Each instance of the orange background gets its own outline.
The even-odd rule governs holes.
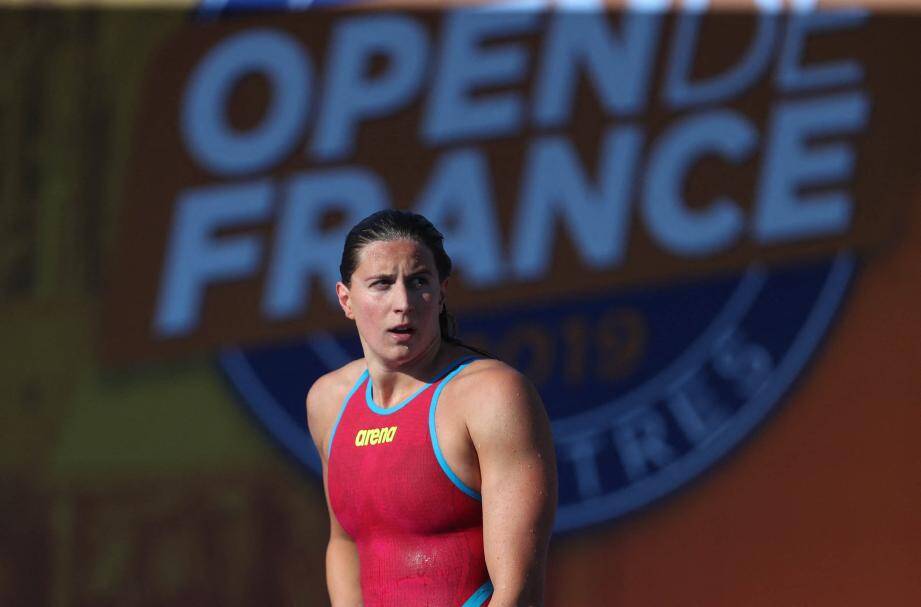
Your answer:
[[[921,206],[913,205],[897,240],[867,258],[823,347],[779,411],[732,455],[682,492],[649,509],[602,529],[560,539],[553,545],[550,584],[551,605],[723,605],[768,606],[788,605],[909,606],[921,604],[921,305]]]

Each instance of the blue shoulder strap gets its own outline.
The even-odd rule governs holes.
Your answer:
[[[329,459],[334,438],[337,428],[351,398],[368,376],[369,374],[367,368],[360,376],[353,387],[345,397],[341,406],[339,413],[331,431],[329,441],[327,448],[327,460]]]
[[[459,490],[476,500],[481,501],[481,495],[463,482],[449,466],[443,455],[438,442],[435,424],[435,416],[439,398],[445,385],[473,361],[480,357],[471,356],[454,361],[456,365],[439,383],[432,398],[429,414],[429,422],[430,438],[436,459],[444,473]]]

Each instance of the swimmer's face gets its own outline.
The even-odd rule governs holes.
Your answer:
[[[359,250],[359,262],[351,277],[350,286],[338,282],[337,289],[340,304],[346,316],[354,320],[367,355],[373,355],[390,364],[404,364],[425,353],[440,337],[438,317],[443,303],[444,284],[439,281],[433,254],[425,245],[409,240],[371,242]]]

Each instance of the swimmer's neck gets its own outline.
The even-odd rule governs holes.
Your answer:
[[[366,354],[366,360],[373,389],[373,399],[379,407],[388,408],[399,403],[412,394],[422,385],[432,380],[434,376],[454,355],[453,348],[437,335],[434,340],[413,359],[401,361],[395,364]]]

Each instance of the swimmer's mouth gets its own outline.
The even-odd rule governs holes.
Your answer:
[[[408,325],[400,325],[395,327],[388,329],[389,332],[400,334],[411,334],[416,330],[412,326]]]

